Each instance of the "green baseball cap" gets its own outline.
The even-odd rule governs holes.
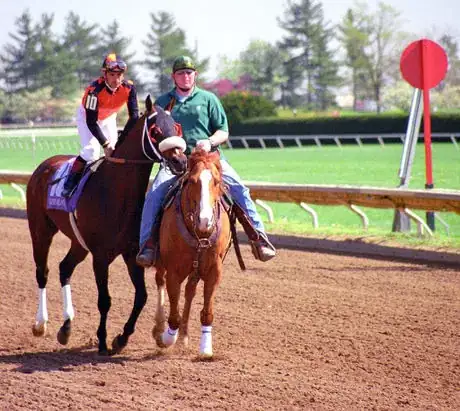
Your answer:
[[[188,56],[179,56],[174,60],[172,68],[173,73],[174,73],[179,70],[186,69],[196,70],[196,67],[192,59]]]

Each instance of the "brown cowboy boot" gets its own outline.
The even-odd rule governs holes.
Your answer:
[[[271,259],[276,256],[276,250],[269,240],[266,234],[258,231],[259,237],[257,241],[251,241],[252,252],[255,258],[263,262],[269,261]]]
[[[276,254],[276,250],[269,240],[266,234],[263,232],[256,230],[253,226],[247,215],[245,214],[243,210],[237,203],[233,203],[232,209],[235,215],[239,222],[242,226],[245,232],[249,239],[251,246],[252,252],[255,258],[259,260],[264,262],[268,261],[273,258]]]
[[[71,196],[78,184],[82,175],[86,162],[84,159],[78,156],[75,160],[69,173],[64,184],[62,192],[62,196],[67,198]]]
[[[152,266],[156,263],[158,255],[159,249],[158,245],[154,243],[153,239],[151,236],[144,245],[142,249],[141,249],[136,257],[136,263],[144,268],[148,268]]]

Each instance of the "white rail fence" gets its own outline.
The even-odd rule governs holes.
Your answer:
[[[278,184],[254,182],[245,182],[257,204],[267,212],[270,221],[274,221],[274,216],[270,206],[264,202],[295,203],[312,216],[313,227],[317,227],[318,216],[310,204],[317,205],[347,206],[361,218],[364,230],[368,225],[368,217],[358,206],[364,207],[399,210],[409,216],[417,225],[419,235],[427,234],[432,235],[431,231],[423,219],[411,210],[421,210],[437,212],[452,212],[460,214],[460,191],[435,189],[423,190],[415,190],[392,188],[382,188],[358,186],[309,185],[293,184]],[[0,184],[8,184],[20,193],[22,200],[25,200],[24,190],[22,186],[27,185],[31,173],[4,170],[0,170]],[[446,224],[439,218],[440,223]]]
[[[333,144],[340,147],[346,144],[355,144],[362,146],[369,143],[373,144],[378,143],[381,147],[388,143],[403,143],[405,138],[405,133],[391,133],[387,134],[349,134],[327,135],[274,135],[252,136],[241,136],[231,135],[226,145],[230,149],[242,148],[246,149],[253,148],[269,148],[274,147],[278,148],[293,147],[293,146],[300,147],[315,145],[319,147]],[[63,138],[60,142],[51,141],[47,141],[47,137],[53,137],[57,136],[68,137],[77,135],[77,130],[74,126],[65,128],[47,128],[25,129],[0,129],[0,149],[11,148],[37,149],[41,146],[48,149],[53,147],[61,149],[66,148],[79,148],[78,141],[73,141]],[[457,150],[460,150],[460,132],[456,133],[432,133],[432,140],[435,142],[441,142],[452,143]],[[423,142],[423,134],[419,134],[418,142]]]
[[[311,145],[321,146],[334,144],[340,147],[345,144],[356,144],[360,146],[371,143],[378,143],[381,147],[388,143],[403,143],[405,138],[405,133],[393,133],[389,134],[354,134],[332,135],[285,135],[243,136],[231,136],[227,143],[228,148],[232,149],[239,148],[267,148],[271,147],[284,148],[287,146],[294,146],[301,147]],[[460,140],[460,132],[458,133],[432,133],[433,142],[443,142],[452,143],[457,150],[460,150],[459,146]],[[419,134],[418,142],[423,142],[423,134]]]

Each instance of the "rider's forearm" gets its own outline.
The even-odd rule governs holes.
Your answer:
[[[214,134],[209,137],[210,142],[213,147],[219,146],[220,144],[224,143],[228,140],[229,134],[227,131],[221,130],[217,130]]]

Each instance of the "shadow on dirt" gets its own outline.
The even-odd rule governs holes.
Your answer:
[[[0,363],[7,364],[14,364],[18,367],[11,371],[29,374],[36,372],[72,371],[74,367],[85,366],[95,367],[96,370],[100,365],[107,364],[117,364],[121,365],[126,362],[137,361],[137,359],[133,359],[128,356],[121,355],[109,356],[102,356],[98,355],[97,350],[93,345],[84,345],[79,347],[75,347],[71,349],[63,349],[47,352],[23,352],[16,354],[11,354],[11,350],[5,350],[5,352],[10,352],[10,354],[2,354],[2,350],[0,350]],[[149,359],[157,359],[154,355]]]

